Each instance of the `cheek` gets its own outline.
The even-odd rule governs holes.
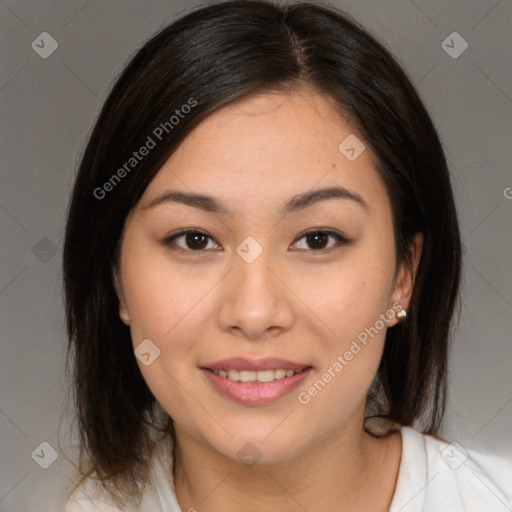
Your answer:
[[[318,337],[316,342],[322,363],[315,373],[315,378],[305,387],[298,390],[297,399],[300,407],[304,406],[311,417],[323,417],[328,410],[330,419],[326,422],[333,428],[348,419],[365,399],[381,360],[385,337],[388,324],[380,319],[380,315],[386,313],[389,308],[387,301],[389,289],[388,279],[369,279],[368,266],[360,269],[358,265],[353,265],[348,272],[342,270],[326,281],[322,291],[309,292],[310,303],[316,305],[315,312],[329,328],[327,335]]]
[[[188,393],[191,372],[190,361],[194,356],[193,347],[194,341],[200,338],[194,326],[199,324],[196,320],[204,313],[201,299],[211,286],[208,278],[192,278],[182,273],[171,272],[169,266],[155,260],[133,258],[125,268],[126,281],[130,283],[125,288],[130,310],[130,323],[132,342],[135,349],[146,340],[150,340],[157,348],[157,357],[148,365],[138,358],[137,362],[143,377],[154,396],[170,416],[179,421],[186,421],[195,405]],[[190,404],[186,408],[178,404]],[[199,409],[195,414],[201,414]]]
[[[305,301],[313,312],[325,324],[324,335],[317,338],[318,353],[322,353],[321,366],[318,370],[313,387],[302,389],[304,401],[299,403],[311,402],[312,411],[317,409],[319,414],[324,407],[332,408],[334,418],[342,416],[353,410],[364,398],[371,384],[381,359],[388,323],[381,319],[381,315],[386,314],[390,306],[389,301],[392,279],[393,258],[385,258],[385,253],[380,252],[378,256],[372,257],[372,251],[355,251],[341,263],[326,270],[324,275],[316,273],[314,283],[304,279],[301,288]]]
[[[130,251],[124,261],[122,270],[125,294],[130,315],[130,327],[133,346],[137,348],[144,340],[150,340],[157,348],[158,357],[148,366],[137,361],[145,380],[155,396],[162,404],[183,403],[191,399],[183,390],[183,384],[190,379],[190,365],[182,364],[194,358],[194,345],[201,339],[200,329],[208,315],[208,293],[219,277],[192,268],[188,269],[182,266],[179,270],[169,264],[168,259],[150,250],[137,250]]]
[[[297,295],[316,317],[324,323],[329,338],[335,338],[342,344],[355,337],[366,328],[372,326],[379,317],[383,313],[389,308],[389,300],[392,280],[391,263],[375,258],[374,261],[355,251],[351,257],[338,264],[331,265],[323,270],[310,273],[311,277],[301,277],[295,289]]]
[[[131,319],[132,333],[135,342],[140,337],[168,338],[183,323],[190,323],[197,314],[199,304],[213,284],[213,279],[208,278],[208,274],[181,267],[179,270],[171,265],[165,257],[140,252],[131,255],[123,270],[124,274],[125,290]]]

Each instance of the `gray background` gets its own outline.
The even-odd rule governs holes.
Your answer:
[[[1,46],[0,108],[2,121],[0,216],[1,249],[0,292],[2,355],[0,362],[0,511],[60,511],[63,497],[71,482],[73,468],[64,456],[72,454],[68,430],[64,421],[59,445],[57,430],[66,387],[64,360],[66,343],[61,288],[61,261],[64,217],[77,163],[100,107],[114,80],[127,61],[151,34],[200,2],[121,0],[102,2],[98,0],[7,0],[0,2]],[[451,400],[445,437],[458,440],[464,447],[495,452],[512,458],[512,374],[510,370],[512,317],[511,228],[512,222],[511,121],[512,103],[511,70],[511,4],[509,0],[435,1],[412,0],[360,1],[335,1],[333,4],[351,13],[390,48],[407,70],[429,108],[442,138],[453,176],[466,253],[461,324],[455,338],[451,368]],[[48,32],[58,43],[58,49],[45,60],[30,45],[43,32]],[[441,46],[450,33],[457,32],[468,42],[468,49],[455,60]],[[45,470],[34,461],[48,462],[51,450],[39,444],[47,441],[60,456]],[[461,49],[459,41],[447,39],[453,51]]]

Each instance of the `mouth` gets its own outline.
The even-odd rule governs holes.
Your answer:
[[[288,394],[300,384],[314,369],[311,365],[280,359],[274,359],[250,360],[242,358],[237,358],[215,362],[199,367],[213,388],[223,396],[245,405],[263,405],[277,400]]]
[[[302,372],[304,370],[289,370],[281,369],[273,370],[271,369],[255,371],[247,370],[241,370],[241,371],[233,369],[225,370],[216,370],[206,369],[209,370],[219,377],[228,379],[234,382],[249,383],[259,382],[263,383],[267,382],[271,382],[275,380],[280,380],[287,377],[292,377],[297,374]]]

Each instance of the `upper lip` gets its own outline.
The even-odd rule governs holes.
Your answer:
[[[230,358],[203,365],[202,368],[213,370],[229,370],[250,371],[271,370],[275,370],[279,369],[301,371],[310,366],[311,365],[277,358],[267,358],[255,360],[248,359],[241,357],[237,358]]]

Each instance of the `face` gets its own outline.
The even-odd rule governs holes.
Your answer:
[[[262,463],[289,459],[352,424],[361,429],[367,392],[378,368],[387,329],[397,323],[396,312],[408,306],[413,277],[403,265],[397,271],[391,208],[384,185],[373,165],[369,146],[358,156],[361,147],[354,129],[335,115],[327,99],[313,93],[298,92],[291,94],[267,93],[254,96],[215,112],[191,132],[158,173],[126,220],[121,249],[120,272],[116,281],[121,317],[128,317],[138,364],[152,393],[182,431],[232,460],[241,460],[252,442]]]

